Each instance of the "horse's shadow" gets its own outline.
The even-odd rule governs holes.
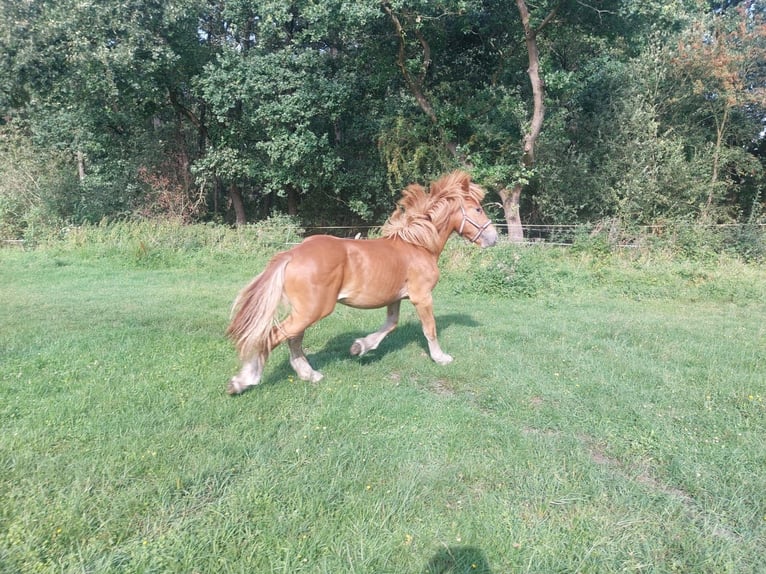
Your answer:
[[[425,567],[422,574],[492,574],[492,571],[486,558],[482,550],[469,546],[454,546],[452,547],[446,547],[438,551],[429,561]]]
[[[341,361],[355,360],[360,361],[364,364],[372,364],[378,362],[387,354],[403,349],[416,341],[422,350],[427,353],[428,347],[420,322],[416,320],[409,320],[398,325],[396,329],[383,340],[377,349],[371,351],[360,357],[353,357],[350,353],[350,346],[357,339],[370,334],[359,330],[340,334],[329,339],[321,349],[309,355],[309,359],[316,368],[320,369],[326,365]],[[455,313],[437,317],[437,324],[438,333],[442,333],[454,325],[474,327],[479,325],[473,318],[465,314]]]
[[[351,361],[359,361],[363,364],[373,364],[379,361],[387,354],[398,351],[416,341],[424,352],[428,354],[428,346],[419,321],[415,320],[409,320],[399,324],[396,329],[383,340],[378,348],[367,353],[361,357],[355,357],[350,354],[350,347],[356,339],[366,336],[369,332],[358,330],[340,333],[330,338],[319,350],[306,349],[308,360],[315,369],[321,371],[326,367],[335,363]],[[480,324],[469,315],[458,313],[437,316],[437,325],[438,333],[442,333],[454,326],[476,327]],[[275,363],[270,375],[265,376],[265,383],[278,381],[295,375],[286,358]]]

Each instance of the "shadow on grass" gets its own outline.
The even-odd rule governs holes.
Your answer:
[[[423,570],[421,574],[492,574],[492,571],[483,552],[477,548],[469,546],[455,546],[443,548],[435,554],[429,561]]]
[[[384,356],[390,353],[401,350],[413,342],[417,342],[423,351],[427,353],[428,349],[427,343],[422,331],[422,327],[419,321],[408,321],[400,324],[397,328],[383,340],[378,348],[360,357],[355,357],[350,354],[351,344],[357,339],[363,337],[371,333],[361,331],[347,332],[337,335],[329,340],[320,351],[309,354],[309,360],[314,367],[320,370],[324,366],[338,361],[357,360],[365,364],[371,364],[379,361]],[[469,315],[458,313],[437,316],[437,337],[454,325],[476,327],[480,324]],[[444,348],[445,352],[450,353],[450,349]]]
[[[364,364],[373,364],[381,360],[383,356],[402,349],[414,341],[418,342],[424,353],[428,354],[428,347],[419,321],[409,321],[401,324],[383,340],[378,348],[360,357],[352,356],[350,352],[350,348],[355,339],[363,337],[370,333],[359,330],[338,334],[326,342],[322,349],[316,352],[307,351],[307,358],[314,369],[321,371],[327,366],[338,362],[353,361],[360,361]],[[248,392],[256,388],[278,383],[296,375],[287,359],[272,355],[267,364],[272,366],[266,370],[265,375],[260,384],[244,391]],[[473,327],[479,326],[478,322],[469,315],[460,313],[454,313],[436,317],[438,335],[454,325]],[[444,349],[448,354],[450,349]],[[286,346],[286,342],[279,347]]]

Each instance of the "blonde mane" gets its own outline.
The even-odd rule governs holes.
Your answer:
[[[484,196],[484,190],[479,186],[472,183],[468,174],[458,170],[444,176],[431,184],[428,191],[420,184],[410,184],[402,193],[402,198],[398,201],[396,210],[382,227],[381,232],[384,237],[395,238],[427,249],[432,252],[438,252],[442,247],[440,238],[441,232],[456,209],[455,204],[465,198],[470,198],[480,203]]]

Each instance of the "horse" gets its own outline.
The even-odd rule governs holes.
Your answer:
[[[242,363],[239,373],[228,382],[227,392],[233,395],[259,384],[267,358],[274,348],[287,340],[291,365],[300,379],[319,382],[324,376],[312,368],[301,347],[306,328],[330,314],[338,303],[361,309],[387,308],[386,320],[380,329],[353,342],[349,353],[359,356],[377,348],[381,341],[398,325],[401,299],[409,299],[416,309],[432,360],[444,366],[454,359],[442,350],[437,339],[433,309],[432,292],[439,278],[438,259],[452,232],[483,248],[493,246],[498,239],[498,233],[480,205],[485,193],[464,171],[454,171],[431,183],[428,190],[417,184],[411,184],[404,190],[395,210],[381,229],[381,237],[373,239],[346,239],[325,235],[310,236],[293,248],[275,255],[263,271],[241,290],[233,304],[231,321],[226,332],[234,343]],[[284,305],[290,313],[281,322],[277,316]]]

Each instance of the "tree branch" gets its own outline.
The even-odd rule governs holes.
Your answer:
[[[560,5],[560,1],[550,12],[544,19],[534,32],[535,37],[548,25],[550,24],[557,14],[558,9]]]
[[[431,64],[430,47],[428,43],[422,34],[420,30],[416,28],[415,33],[420,43],[423,50],[423,64],[421,69],[421,73],[418,79],[418,83],[422,85],[426,78],[427,72]]]
[[[603,14],[608,14],[615,15],[616,12],[608,10],[600,9],[590,5],[580,0],[577,0],[577,4],[584,7],[594,11],[599,16],[599,20],[601,20]]]
[[[539,53],[536,40],[538,33],[554,19],[558,5],[548,14],[536,31],[531,28],[529,11],[524,0],[516,0],[517,5],[521,18],[527,47],[529,64],[528,73],[533,92],[533,114],[529,131],[524,138],[523,162],[526,167],[531,167],[534,163],[534,150],[536,141],[541,131],[544,117],[544,83],[539,72]]]
[[[192,125],[199,129],[205,127],[201,121],[192,110],[183,105],[179,100],[177,95],[172,88],[168,87],[168,97],[171,104],[177,111],[183,115],[190,121]]]
[[[422,110],[431,120],[436,125],[438,125],[438,119],[431,105],[422,90],[422,83],[424,82],[427,69],[430,64],[430,48],[425,40],[419,32],[416,32],[424,51],[423,71],[417,80],[412,78],[407,69],[406,64],[406,33],[398,17],[393,11],[390,5],[386,2],[382,2],[383,10],[390,16],[400,40],[397,65],[401,69],[404,79]]]

